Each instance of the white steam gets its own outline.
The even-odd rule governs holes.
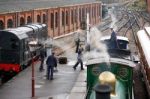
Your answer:
[[[114,28],[113,29],[115,32],[117,30],[117,26],[115,24],[117,21],[117,19],[115,15],[114,7],[111,8],[113,9],[108,10],[108,12],[111,17],[112,22],[111,23],[110,28]]]
[[[91,49],[90,52],[86,52],[84,55],[85,60],[86,59],[99,58],[101,58],[99,57],[105,58],[106,62],[109,61],[109,53],[108,55],[106,45],[100,42],[100,38],[102,37],[101,32],[95,27],[93,27],[90,32],[90,45]]]

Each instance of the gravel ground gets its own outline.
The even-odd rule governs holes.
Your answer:
[[[134,94],[135,99],[148,99],[147,93],[148,94],[146,90],[146,87],[142,79],[142,75],[140,70],[140,66],[138,63],[135,69],[134,67],[133,73],[134,85],[134,90],[135,96]]]

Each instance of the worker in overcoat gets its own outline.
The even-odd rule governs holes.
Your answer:
[[[46,61],[47,67],[47,79],[50,80],[48,79],[53,80],[53,77],[54,67],[57,67],[57,60],[55,56],[55,53],[53,51],[52,54],[49,56],[48,57]]]

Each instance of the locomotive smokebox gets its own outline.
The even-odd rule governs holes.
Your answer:
[[[104,84],[97,84],[94,88],[96,95],[96,99],[110,99],[111,86]]]

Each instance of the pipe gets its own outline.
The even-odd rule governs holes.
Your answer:
[[[97,84],[94,88],[94,89],[96,93],[96,99],[110,99],[110,97],[111,87],[109,85],[103,84]]]

